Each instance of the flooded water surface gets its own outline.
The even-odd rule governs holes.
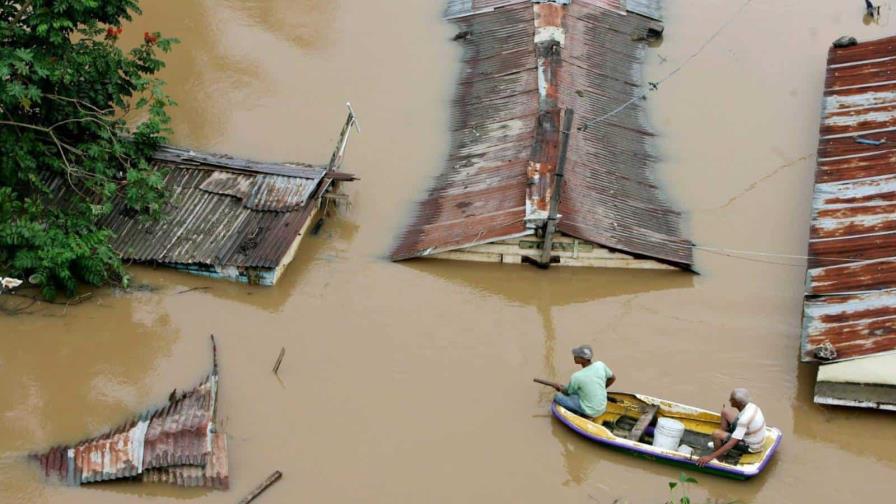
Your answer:
[[[164,75],[179,106],[173,112],[176,144],[262,159],[324,162],[329,158],[349,99],[361,118],[362,134],[352,139],[345,168],[362,178],[346,188],[354,204],[307,241],[276,288],[258,288],[204,279],[162,269],[134,268],[136,291],[99,290],[81,306],[31,306],[27,315],[0,317],[0,503],[235,502],[275,469],[285,474],[258,502],[663,502],[679,470],[613,452],[583,440],[549,417],[550,393],[530,382],[534,376],[565,380],[575,369],[568,349],[588,342],[619,377],[616,387],[716,410],[734,386],[746,386],[785,440],[774,462],[755,480],[740,483],[700,475],[694,497],[757,503],[877,502],[896,477],[896,423],[891,415],[813,405],[814,369],[797,364],[804,266],[800,259],[758,256],[734,257],[718,248],[798,255],[805,253],[826,52],[831,40],[848,33],[862,40],[892,34],[891,5],[884,2],[881,23],[863,23],[861,1],[754,0],[697,57],[688,58],[742,6],[733,0],[667,1],[665,41],[650,50],[647,79],[658,80],[684,62],[684,68],[648,97],[662,152],[660,179],[675,204],[685,210],[700,273],[550,269],[443,262],[389,263],[384,256],[447,154],[449,105],[460,63],[453,26],[440,20],[443,0],[146,0],[143,16],[125,28],[125,46],[156,30],[180,39]],[[230,436],[231,490],[226,493],[132,484],[68,488],[45,484],[23,454],[99,433],[148,407],[163,403],[171,389],[192,386],[210,369],[209,333],[218,339],[221,375],[219,418]],[[281,347],[287,348],[278,380],[270,371]]]

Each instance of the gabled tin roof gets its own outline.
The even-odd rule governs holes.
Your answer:
[[[896,144],[896,36],[843,48],[831,48],[829,52],[822,116],[810,239],[801,356],[805,361],[818,360],[829,362],[865,357],[896,350]]]
[[[446,15],[460,27],[456,38],[464,47],[462,71],[452,109],[450,158],[392,251],[393,261],[426,256],[535,233],[550,218],[550,202],[559,194],[558,232],[639,257],[652,258],[688,269],[693,262],[691,244],[680,232],[680,214],[669,206],[655,182],[651,133],[640,96],[645,91],[641,74],[648,31],[662,32],[659,21],[627,9],[621,0],[582,0],[550,2],[479,0],[450,0]],[[569,134],[562,185],[556,187],[558,171],[563,109],[575,115],[575,123]],[[645,13],[658,12],[658,2],[646,0],[634,3]],[[628,107],[598,123],[586,124],[635,99]]]

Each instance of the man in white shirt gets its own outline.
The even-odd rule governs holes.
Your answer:
[[[763,414],[759,407],[752,403],[749,392],[743,388],[737,388],[732,391],[729,401],[732,408],[723,408],[721,415],[721,428],[712,433],[714,451],[710,454],[702,457],[697,461],[697,465],[702,467],[711,461],[723,456],[736,446],[744,451],[755,453],[762,451],[765,435],[766,426]]]

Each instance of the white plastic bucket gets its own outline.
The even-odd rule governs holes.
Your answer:
[[[654,433],[653,446],[659,448],[672,451],[676,451],[679,446],[685,430],[684,425],[679,421],[669,418],[662,417],[658,419]]]

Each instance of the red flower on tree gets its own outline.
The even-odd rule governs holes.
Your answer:
[[[116,40],[121,34],[123,32],[123,28],[119,27],[115,27],[109,26],[106,31],[106,39]]]
[[[158,40],[159,36],[158,33],[149,34],[151,33],[145,31],[144,35],[144,39],[145,43],[151,45],[155,44]]]

